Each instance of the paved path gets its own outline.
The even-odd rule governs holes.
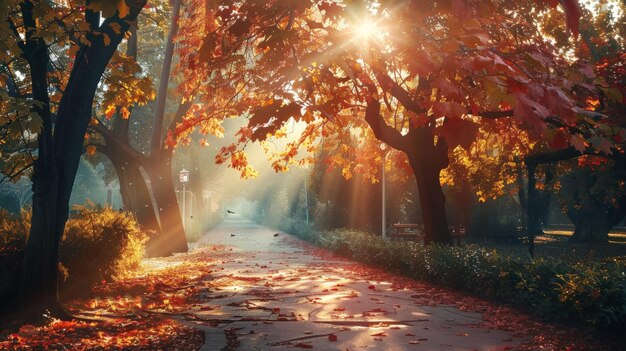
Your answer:
[[[230,254],[222,256],[216,254],[222,268],[212,276],[216,287],[206,298],[207,303],[196,308],[191,315],[194,324],[205,331],[207,341],[202,350],[283,350],[287,349],[348,350],[497,350],[517,345],[525,340],[515,338],[510,332],[484,327],[481,314],[462,311],[453,304],[444,305],[425,292],[399,286],[392,276],[389,281],[373,276],[367,269],[358,269],[359,265],[310,248],[296,238],[253,223],[237,215],[229,215],[219,226],[204,236],[194,247],[199,250],[211,246],[216,246]]]

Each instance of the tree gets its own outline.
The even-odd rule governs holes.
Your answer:
[[[151,113],[154,122],[150,138],[151,142],[148,150],[139,150],[131,145],[128,135],[128,118],[135,118],[136,110],[131,108],[135,101],[131,98],[124,101],[121,108],[118,98],[112,93],[110,99],[103,101],[103,110],[108,118],[114,118],[113,122],[103,121],[93,124],[90,128],[102,136],[105,145],[98,145],[98,149],[107,154],[125,167],[138,170],[131,173],[134,183],[141,185],[140,197],[146,200],[139,169],[143,170],[149,179],[150,184],[146,186],[154,197],[158,210],[159,234],[148,243],[147,251],[150,256],[162,256],[187,250],[187,244],[176,197],[172,175],[172,159],[175,148],[180,144],[185,145],[190,142],[192,133],[197,130],[204,135],[211,134],[217,136],[223,136],[222,120],[226,117],[235,116],[229,112],[228,104],[232,103],[235,87],[237,73],[230,70],[227,60],[211,67],[211,71],[206,76],[192,69],[174,66],[174,57],[183,57],[198,50],[187,46],[202,40],[202,36],[211,36],[212,28],[204,23],[203,15],[217,10],[209,2],[201,4],[197,7],[192,4],[184,7],[181,1],[173,1],[164,51],[162,64],[150,63],[154,67],[160,67],[159,85],[154,108]],[[174,89],[170,89],[172,77],[182,76]],[[166,108],[168,99],[176,101],[174,110],[170,111]],[[189,31],[193,36],[178,35],[179,29]],[[143,200],[139,200],[133,208],[142,208]],[[194,176],[193,186],[198,187],[198,177]],[[207,145],[206,139],[202,138],[198,142],[202,145]],[[198,121],[203,121],[202,125],[198,126]],[[121,113],[115,113],[119,109]]]
[[[225,4],[210,18],[217,28],[213,35],[205,37],[199,53],[182,58],[182,64],[199,71],[227,57],[247,79],[241,82],[240,111],[250,116],[249,127],[240,131],[241,144],[268,138],[292,118],[308,124],[300,140],[291,144],[276,158],[275,169],[283,171],[295,156],[300,145],[312,144],[318,137],[343,139],[351,133],[382,141],[406,155],[418,185],[425,227],[426,242],[450,242],[440,174],[449,164],[449,152],[459,146],[467,148],[471,145],[480,126],[505,117],[531,134],[534,140],[551,139],[553,135],[543,133],[549,125],[562,125],[581,117],[575,100],[568,94],[569,84],[565,78],[565,72],[588,69],[583,65],[567,61],[554,47],[544,42],[531,17],[519,16],[525,8],[508,2],[443,1],[427,3],[411,1],[401,3],[358,1],[344,4],[328,1],[289,2],[276,0],[263,5],[252,2]],[[240,148],[234,145],[223,149],[217,160],[245,170],[246,164]],[[579,11],[575,1],[567,1],[564,8],[571,30],[577,34]],[[379,156],[375,143],[364,141],[359,147],[369,147],[368,155]],[[532,2],[539,11],[551,11],[547,4]],[[582,137],[574,134],[566,142],[579,143]],[[356,154],[349,148],[346,154]]]
[[[87,125],[91,119],[92,103],[103,73],[130,25],[137,17],[147,1],[103,1],[87,0],[83,6],[74,8],[47,2],[27,1],[7,2],[2,10],[2,40],[9,49],[8,55],[2,56],[3,65],[10,71],[17,70],[26,78],[22,79],[18,74],[9,73],[10,85],[17,86],[22,83],[30,92],[26,97],[16,90],[17,98],[25,99],[30,105],[30,115],[19,117],[39,121],[38,128],[32,128],[36,134],[37,143],[33,174],[33,210],[30,233],[25,249],[20,280],[20,311],[28,318],[39,319],[47,312],[63,318],[66,314],[58,299],[57,279],[58,275],[58,247],[69,214],[69,201],[81,154]],[[68,63],[65,71],[55,70],[51,65],[50,52],[67,50],[74,55],[73,60]]]
[[[603,1],[587,5],[596,8],[582,8],[585,14],[580,39],[574,40],[564,37],[556,27],[553,18],[545,17],[542,22],[546,34],[551,35],[561,51],[575,55],[579,60],[588,59],[591,64],[586,64],[586,68],[568,77],[572,84],[572,90],[578,97],[579,105],[585,109],[579,112],[585,117],[573,123],[559,125],[551,132],[554,136],[548,148],[544,144],[525,157],[525,162],[528,172],[528,205],[529,221],[536,222],[538,215],[533,209],[539,200],[538,192],[534,185],[535,181],[535,170],[540,164],[552,165],[572,159],[589,159],[591,155],[609,160],[605,163],[619,165],[624,162],[624,142],[626,134],[626,121],[623,116],[626,106],[626,85],[623,80],[624,74],[624,49],[625,45],[623,27],[618,25],[624,21],[626,5],[618,3],[608,4]],[[612,220],[600,216],[602,224],[594,226],[595,216],[576,216],[571,205],[568,210],[576,225],[575,234],[571,239],[575,241],[588,241],[608,240],[607,232],[613,225],[607,226]],[[620,212],[621,202],[617,196],[604,203],[606,213],[614,211]],[[577,201],[579,206],[590,206],[587,214],[596,211],[599,205],[597,196],[594,201]],[[612,185],[612,189],[602,189],[604,193],[620,194],[620,182],[605,182],[599,184]],[[596,167],[595,171],[600,171],[600,178],[606,179],[606,167]],[[590,186],[596,187],[594,179],[598,178],[587,170],[585,174],[590,177]],[[531,239],[538,229],[529,226],[529,235]],[[572,134],[571,146],[566,141],[568,132]],[[620,174],[619,167],[610,174]],[[589,228],[598,229],[593,235]],[[569,187],[575,193],[579,191]],[[565,198],[572,198],[569,193]],[[569,161],[570,165],[577,163]]]
[[[624,185],[625,173],[624,165],[613,161],[607,161],[597,157],[584,157],[579,161],[573,160],[578,164],[572,168],[566,167],[570,170],[560,179],[561,188],[559,192],[565,211],[575,225],[575,231],[569,242],[608,243],[608,234],[611,229],[623,220],[626,215],[626,189]]]

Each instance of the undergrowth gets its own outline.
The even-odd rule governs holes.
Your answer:
[[[92,207],[77,207],[77,212],[68,220],[59,251],[61,276],[60,281],[60,291],[63,297],[72,297],[85,294],[97,283],[128,275],[139,268],[148,236],[140,228],[133,215],[126,212],[119,212],[109,208],[100,209]],[[24,210],[19,217],[0,209],[0,301],[6,303],[15,299],[17,282],[19,277],[22,255],[28,236],[30,225],[30,213]]]
[[[386,240],[367,233],[342,229],[324,232],[317,232],[302,222],[287,220],[280,229],[297,236],[316,245],[351,259],[419,280],[432,282],[448,287],[469,292],[475,295],[506,302],[523,307],[545,319],[591,326],[598,330],[626,330],[626,261],[615,259],[597,261],[589,259],[574,262],[557,259],[532,259],[528,257],[507,255],[475,245],[451,246],[430,245],[424,246],[418,243]]]

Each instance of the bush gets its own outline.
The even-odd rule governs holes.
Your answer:
[[[280,228],[301,238],[346,257],[420,280],[433,282],[444,286],[466,291],[473,294],[506,302],[525,307],[547,319],[590,325],[598,329],[622,330],[626,325],[626,264],[622,261],[595,261],[589,260],[572,263],[556,259],[532,259],[528,257],[502,255],[496,251],[473,245],[451,247],[435,245],[426,246],[410,242],[388,241],[371,234],[343,229],[326,232],[315,232],[309,227],[299,232],[297,224],[287,221],[285,228]]]
[[[126,275],[139,267],[147,237],[140,229],[133,215],[129,213],[121,213],[108,208],[101,209],[82,207],[67,222],[65,232],[61,242],[59,255],[64,276],[61,283],[61,291],[64,297],[76,296],[77,294],[89,292],[94,284],[103,280],[108,280]],[[0,299],[4,302],[12,300],[16,291],[15,286],[20,270],[22,255],[30,227],[30,214],[24,210],[21,217],[12,216],[5,211],[0,210]]]
[[[21,254],[25,246],[26,238],[24,234],[26,230],[21,219],[19,217],[12,215],[4,209],[0,209],[0,305],[14,301],[16,292],[15,285],[19,274]]]
[[[88,292],[95,283],[125,276],[139,268],[144,252],[145,244],[148,238],[141,230],[133,215],[126,212],[119,212],[107,207],[101,210],[85,207],[80,207],[79,212],[68,220],[60,248],[60,262],[67,270],[68,275],[62,287],[62,291],[65,296],[72,296],[78,293]]]

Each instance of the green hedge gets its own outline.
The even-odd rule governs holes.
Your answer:
[[[416,243],[384,240],[380,237],[361,232],[346,230],[338,230],[327,232],[316,232],[304,224],[294,221],[287,221],[281,229],[319,246],[354,260],[382,268],[391,272],[469,292],[473,294],[526,307],[531,311],[549,320],[575,322],[604,330],[625,330],[626,324],[626,263],[618,260],[602,261],[585,260],[573,263],[554,259],[532,259],[528,257],[508,256],[475,245],[455,246],[425,246]]]

